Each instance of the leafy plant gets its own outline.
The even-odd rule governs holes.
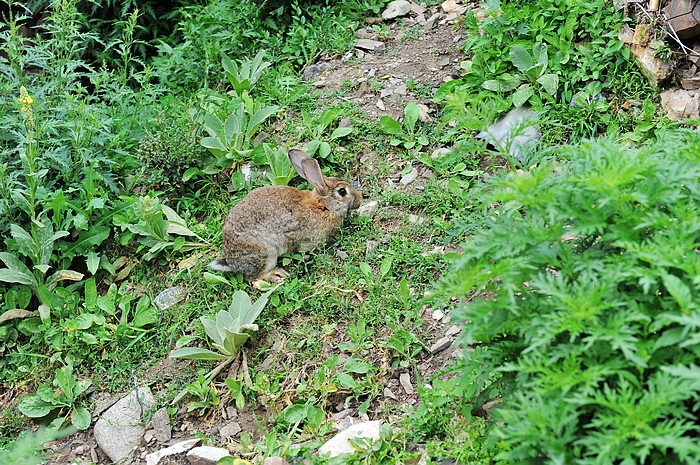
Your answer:
[[[44,418],[53,413],[57,416],[48,426],[52,429],[59,429],[70,419],[72,425],[81,431],[87,429],[91,423],[91,416],[88,410],[80,405],[80,399],[92,383],[88,380],[77,381],[73,375],[73,367],[69,364],[57,370],[53,384],[57,389],[52,388],[44,384],[40,384],[35,394],[29,394],[20,401],[18,407],[21,412],[31,418]]]
[[[237,290],[228,309],[219,311],[215,319],[208,316],[201,316],[200,320],[211,343],[217,351],[196,347],[184,347],[176,349],[170,353],[170,357],[197,360],[219,361],[220,363],[204,377],[208,383],[227,365],[237,357],[243,345],[258,328],[255,321],[265,306],[270,295],[275,289],[271,289],[259,297],[255,303],[251,303],[250,297],[244,290]],[[187,391],[182,391],[172,402],[176,403]]]
[[[696,403],[700,396],[698,361],[700,308],[697,304],[699,257],[696,252],[700,229],[695,212],[700,208],[700,164],[697,131],[670,133],[666,139],[636,149],[604,139],[567,147],[558,151],[565,159],[546,161],[526,172],[501,174],[492,178],[478,196],[481,207],[467,221],[472,233],[445,281],[449,296],[474,296],[454,314],[464,326],[464,344],[482,343],[482,349],[464,351],[468,362],[463,379],[473,379],[472,370],[492,369],[492,377],[475,394],[493,389],[503,393],[503,406],[492,411],[497,422],[491,437],[502,441],[509,447],[496,458],[510,462],[536,460],[546,463],[696,463],[700,450],[695,439],[699,428]]]
[[[313,119],[308,112],[302,110],[302,117],[303,125],[306,134],[311,140],[305,145],[304,150],[311,156],[316,156],[324,159],[328,158],[331,153],[331,146],[328,141],[336,140],[347,136],[353,132],[353,127],[338,127],[332,131],[327,140],[323,140],[327,129],[339,119],[342,111],[338,108],[326,108],[321,113],[317,120]]]
[[[532,54],[521,45],[514,45],[510,51],[510,58],[514,66],[522,73],[513,75],[506,73],[494,79],[488,80],[483,83],[484,88],[498,92],[507,92],[518,89],[512,96],[513,105],[518,108],[529,100],[548,94],[552,97],[556,97],[559,77],[555,74],[546,72],[549,61],[547,49],[547,45],[537,41],[532,47]],[[539,88],[543,89],[546,93],[537,92]]]
[[[409,102],[404,109],[403,129],[401,124],[390,116],[385,115],[380,118],[380,128],[389,135],[393,136],[390,140],[391,146],[397,146],[401,145],[407,149],[411,149],[415,147],[419,150],[424,146],[430,144],[428,138],[423,135],[419,135],[416,131],[416,123],[419,119],[420,111],[418,105],[414,102]]]
[[[222,65],[226,76],[233,87],[234,96],[242,96],[244,92],[249,93],[251,89],[260,78],[265,70],[272,64],[269,62],[264,62],[265,54],[265,50],[260,50],[251,61],[243,61],[240,65],[231,60],[223,51],[222,54]]]
[[[127,243],[135,238],[144,246],[149,249],[143,256],[144,260],[151,260],[167,249],[174,251],[188,251],[208,245],[199,236],[188,228],[185,221],[173,209],[162,203],[157,198],[146,195],[135,199],[124,196],[125,205],[122,209],[123,213],[114,215],[113,224],[127,232],[122,238],[122,243]],[[203,242],[195,242],[186,240],[193,237],[201,240]]]
[[[272,185],[287,185],[296,176],[296,172],[292,166],[286,151],[283,147],[273,147],[268,144],[263,144],[263,147],[269,171],[265,174]]]
[[[199,408],[199,415],[202,416],[207,409],[218,406],[221,400],[218,391],[211,381],[206,379],[202,374],[199,374],[197,380],[187,384],[186,387],[186,393],[195,399],[187,403],[187,411],[190,412]]]

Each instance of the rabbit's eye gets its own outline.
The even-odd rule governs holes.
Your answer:
[[[338,191],[338,192],[341,197],[345,197],[347,194],[347,190],[344,188],[340,188]]]

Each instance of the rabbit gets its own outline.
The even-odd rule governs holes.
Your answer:
[[[291,149],[287,153],[296,172],[314,187],[314,191],[302,190],[288,186],[266,186],[254,189],[232,208],[226,219],[222,230],[224,258],[219,258],[210,263],[209,267],[215,270],[241,272],[246,281],[261,281],[287,275],[284,270],[273,270],[280,255],[292,252],[305,252],[328,242],[351,210],[357,209],[362,201],[362,195],[347,182],[335,177],[325,177],[317,161],[301,150]]]

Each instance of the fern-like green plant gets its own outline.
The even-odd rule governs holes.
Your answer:
[[[700,216],[700,140],[697,131],[680,131],[655,144],[639,148],[619,145],[607,139],[565,148],[561,157],[521,173],[507,172],[493,178],[477,197],[483,207],[463,223],[466,230],[472,231],[445,282],[446,296],[474,296],[454,313],[464,324],[464,344],[483,343],[481,350],[466,350],[467,365],[482,372],[488,367],[491,377],[478,380],[483,390],[500,389],[504,402],[493,414],[501,426],[495,426],[492,436],[508,446],[497,458],[509,463],[579,464],[700,464],[700,366]]]

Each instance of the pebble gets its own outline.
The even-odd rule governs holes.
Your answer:
[[[164,290],[155,298],[154,302],[160,310],[166,310],[171,307],[178,302],[181,298],[183,292],[182,288],[176,286]]]
[[[354,47],[360,49],[373,52],[382,52],[387,48],[383,42],[370,39],[359,39]]]
[[[434,320],[439,321],[443,319],[444,317],[444,311],[443,313],[440,309],[436,310],[432,313],[432,317]]]
[[[411,3],[406,0],[395,0],[388,4],[386,9],[382,13],[382,18],[386,20],[404,16],[410,13],[412,9]]]
[[[352,438],[367,438],[375,440],[380,439],[379,431],[382,421],[376,420],[356,424],[347,429],[342,431],[322,445],[318,451],[319,458],[325,455],[331,458],[345,453],[350,454],[356,452],[348,440]]]
[[[233,421],[220,428],[219,432],[222,438],[234,438],[240,433],[242,429],[239,423],[235,421]]]
[[[343,261],[347,260],[349,256],[347,252],[340,250],[336,250],[336,255],[339,259]]]
[[[263,461],[262,465],[288,465],[290,464],[286,460],[281,457],[268,457]]]
[[[390,399],[394,400],[398,400],[398,399],[389,387],[385,387],[383,391],[383,393],[384,397]]]
[[[384,103],[381,99],[379,99],[376,104],[377,108],[378,108],[383,111],[387,110],[386,109],[386,107]]]
[[[399,381],[405,392],[409,395],[413,394],[414,390],[413,386],[411,385],[410,376],[408,373],[402,373],[399,378]]]
[[[187,453],[187,457],[191,465],[215,465],[222,458],[230,455],[229,451],[223,448],[208,446],[200,446],[194,448]]]
[[[450,347],[452,343],[452,342],[451,338],[447,337],[442,337],[431,346],[429,350],[431,354],[435,354],[444,350]]]
[[[445,337],[451,337],[456,335],[460,333],[461,332],[461,328],[460,328],[456,325],[452,325],[447,329],[445,333]]]
[[[161,408],[155,412],[151,420],[151,427],[154,431],[152,433],[156,440],[163,443],[169,441],[172,436],[171,432],[170,419],[166,408]]]
[[[352,409],[348,408],[346,408],[333,415],[330,419],[333,422],[341,421],[347,417],[352,413]]]
[[[417,168],[414,167],[409,173],[405,175],[401,178],[400,183],[404,186],[406,186],[416,180],[418,176],[418,172]]]
[[[361,205],[358,209],[358,215],[365,217],[371,217],[377,212],[378,208],[378,201],[371,201]]]

